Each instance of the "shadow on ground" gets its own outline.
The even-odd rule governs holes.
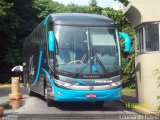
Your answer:
[[[135,103],[136,98],[132,96],[128,96],[124,95],[122,97],[122,101],[105,101],[104,105],[103,106],[99,106],[94,102],[54,102],[53,100],[53,105],[50,107],[56,107],[56,108],[61,110],[64,111],[121,111],[128,110],[130,111],[131,109],[126,108],[125,102],[126,103],[130,102],[131,103]],[[40,95],[35,93],[34,96],[44,101],[46,101],[43,96]]]
[[[53,102],[53,106],[51,107],[56,107],[56,108],[61,110],[64,111],[118,111],[131,110],[127,108],[126,107],[126,103],[137,103],[136,97],[133,95],[122,95],[122,101],[115,101],[113,102],[109,101],[105,101],[105,104],[103,106],[99,106],[93,102]],[[4,105],[3,106],[7,109],[13,109],[11,108],[16,107],[19,108],[16,106],[23,107],[21,106],[25,105],[25,101],[26,101],[28,97],[24,97],[24,99],[21,99],[23,100],[19,102],[15,101],[10,101]],[[45,101],[44,97],[35,93],[34,96],[44,101]],[[3,89],[5,93],[3,95],[9,94],[9,92],[4,89]],[[25,91],[24,88],[21,88],[21,91],[24,95]],[[10,105],[12,102],[13,106],[13,107]],[[17,105],[20,103],[22,105]],[[8,87],[7,89],[9,89]]]

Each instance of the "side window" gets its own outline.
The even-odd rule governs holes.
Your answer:
[[[151,23],[153,24],[148,24],[145,26],[146,36],[146,49],[148,52],[151,51],[159,51],[159,23]]]
[[[39,53],[40,47],[39,43],[40,45],[39,38],[39,31],[36,31],[31,40],[31,44],[33,45],[30,45],[34,47],[31,49],[35,52],[33,53]]]
[[[49,51],[49,49],[47,47],[48,51],[48,61],[49,65],[53,70],[54,64],[54,52]],[[49,48],[48,43],[48,31],[53,31],[54,30],[53,27],[53,23],[51,22],[50,21],[47,25],[47,45]]]
[[[146,23],[145,25],[136,29],[136,52],[142,53],[147,52],[158,51],[160,50],[159,41],[159,23]]]
[[[45,38],[45,34],[44,27],[42,27],[40,31],[39,37],[40,43],[40,48],[43,49],[44,47]]]
[[[139,30],[136,30],[136,52],[139,51],[140,53],[140,43],[139,34]]]
[[[143,27],[139,27],[141,28],[136,29],[136,52],[143,53],[145,48],[144,47],[144,34]]]

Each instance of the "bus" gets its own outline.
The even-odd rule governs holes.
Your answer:
[[[104,101],[110,100],[108,101],[120,100],[121,96],[122,85],[121,76],[121,54],[120,49],[119,36],[124,38],[125,48],[125,52],[129,52],[131,44],[130,37],[126,34],[122,32],[118,32],[117,28],[112,19],[101,15],[88,14],[80,13],[60,13],[56,14],[51,14],[46,17],[33,31],[25,40],[24,44],[23,55],[23,76],[24,86],[29,96],[34,94],[32,93],[37,93],[43,96],[46,100],[47,105],[49,106],[53,105],[53,103],[62,101],[67,102],[90,101],[94,101],[98,105],[103,105]]]

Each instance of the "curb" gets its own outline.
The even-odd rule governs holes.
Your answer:
[[[134,107],[133,106],[132,110],[138,113],[148,115],[160,116],[160,113],[151,111],[139,105]]]
[[[4,113],[4,108],[2,107],[0,107],[0,115],[1,117]]]
[[[0,87],[10,87],[12,85],[10,84],[3,84],[5,85],[1,84],[0,83]]]
[[[145,114],[145,115],[154,115],[154,116],[157,116],[160,117],[160,113],[159,112],[154,112],[147,109],[144,107],[140,105],[138,105],[138,102],[136,106],[132,106],[131,110],[133,111],[140,114]],[[128,101],[121,100],[121,101],[125,105],[125,103],[128,103]],[[134,105],[134,103],[133,104]],[[132,104],[132,103],[131,104]]]
[[[11,87],[11,84],[0,84],[0,88],[7,87]],[[23,85],[23,83],[20,83],[20,87],[24,86]]]

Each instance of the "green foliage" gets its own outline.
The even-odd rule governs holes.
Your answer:
[[[158,86],[156,87],[160,87],[160,70],[159,69],[155,69],[153,72],[153,74],[156,78],[157,76],[157,82]]]
[[[88,11],[89,13],[100,14],[102,13],[103,8],[102,8],[98,6],[97,5],[97,1],[95,0],[90,0],[89,5],[89,6],[88,10],[89,9]]]
[[[89,5],[91,7],[97,7],[97,1],[95,0],[90,0]]]
[[[34,0],[33,8],[36,10],[37,16],[40,20],[41,19],[45,18],[48,14],[53,13],[58,13],[63,12],[64,5],[62,4],[57,3],[59,2],[54,2],[51,0]]]
[[[128,87],[126,87],[122,89],[122,94],[129,95],[127,94],[132,94],[136,93],[136,89],[132,89]]]
[[[2,4],[8,6],[3,8],[8,8],[4,10],[5,14],[3,17],[0,17],[0,25],[1,23],[0,30],[1,37],[0,46],[0,59],[1,57],[0,64],[0,79],[5,81],[6,80],[10,79],[11,69],[13,66],[18,65],[22,63],[22,51],[23,41],[26,36],[31,32],[30,28],[33,24],[36,18],[34,17],[35,15],[32,8],[32,1],[24,0],[18,0],[14,1],[10,1],[6,3]],[[1,3],[3,2],[2,0]]]
[[[157,87],[160,87],[160,70],[159,69],[155,69],[153,72],[153,74],[156,78],[157,76]],[[157,96],[157,99],[160,100],[160,96]],[[160,111],[160,105],[158,108],[158,111]]]
[[[0,0],[0,17],[5,16],[6,15],[6,11],[13,6],[13,3],[8,3],[3,0]]]
[[[101,14],[103,9],[101,7],[97,6],[98,7],[89,7],[89,13],[96,14]]]
[[[116,0],[114,1],[118,1],[124,4],[124,6],[127,6],[129,2],[128,0]]]
[[[102,14],[112,19],[113,19],[114,22],[117,26],[119,31],[121,31],[125,28],[131,25],[129,24],[127,18],[124,16],[122,11],[118,11],[114,10],[111,8],[107,8],[103,10]]]
[[[79,6],[75,4],[71,3],[69,5],[65,6],[64,11],[66,13],[87,13],[88,11],[88,7],[86,6]]]
[[[160,113],[160,106],[159,104],[158,110]],[[157,96],[157,99],[160,100],[160,96]],[[159,83],[159,85],[160,85],[160,84]]]

